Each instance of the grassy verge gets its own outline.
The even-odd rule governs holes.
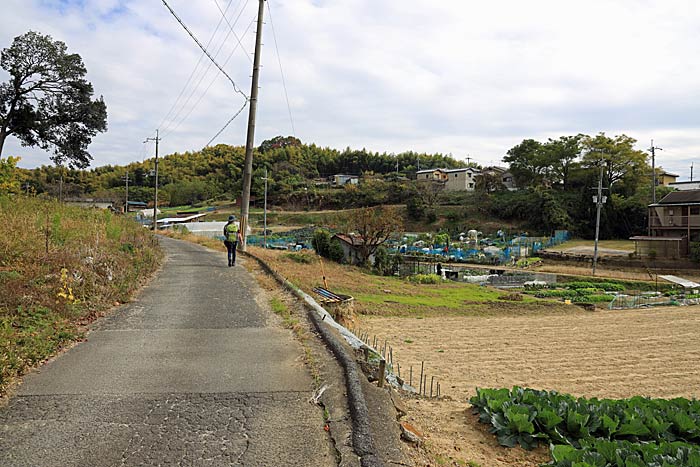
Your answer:
[[[355,311],[362,314],[375,315],[408,316],[419,316],[465,314],[514,313],[540,311],[555,311],[564,309],[565,305],[473,284],[442,281],[437,284],[416,284],[399,278],[373,275],[357,267],[338,264],[324,260],[310,252],[289,253],[284,251],[268,250],[251,247],[252,252],[263,259],[274,269],[306,292],[313,295],[313,288],[324,285],[323,280],[325,276],[329,289],[336,293],[351,295],[355,298]]]
[[[139,225],[124,218],[105,211],[84,209],[32,198],[0,196],[0,395],[4,394],[13,380],[33,366],[49,357],[71,342],[81,338],[86,324],[115,303],[127,301],[132,293],[160,264],[161,254],[151,234]]]

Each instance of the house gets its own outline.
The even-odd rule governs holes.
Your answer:
[[[503,186],[509,191],[513,191],[517,190],[514,179],[513,175],[510,170],[504,167],[494,166],[490,166],[482,169],[481,174],[486,175],[491,175],[498,178]]]
[[[133,212],[141,210],[147,208],[147,204],[146,202],[136,201],[128,201],[126,207],[126,211],[129,212]]]
[[[676,254],[680,256],[687,256],[689,251],[689,242],[700,242],[700,190],[692,190],[676,191],[668,194],[657,203],[649,205],[649,236],[655,240],[644,240],[648,242],[655,242],[654,245],[641,246],[641,249],[653,250],[657,256],[671,257]],[[643,241],[639,239],[634,241]]]
[[[446,191],[474,191],[476,182],[475,177],[480,174],[480,170],[470,167],[466,168],[452,169],[440,168],[423,170],[416,172],[417,182],[434,182],[443,184]]]
[[[684,191],[689,190],[696,190],[700,189],[700,181],[685,181],[681,182],[676,182],[668,183],[668,186],[676,189]]]
[[[670,173],[665,171],[660,171],[657,176],[657,186],[668,186],[676,182],[676,180],[680,175]]]
[[[355,235],[335,234],[330,240],[338,240],[343,250],[344,255],[343,260],[346,263],[355,265],[361,263],[362,257],[359,246],[363,244],[364,240],[360,237]],[[372,265],[374,262],[374,255],[370,255],[368,260]]]
[[[359,183],[359,176],[355,175],[335,174],[332,178],[332,182],[333,186],[356,185]]]

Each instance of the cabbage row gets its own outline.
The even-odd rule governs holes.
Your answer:
[[[491,425],[491,432],[497,436],[501,445],[511,447],[519,444],[526,449],[532,449],[541,441],[552,445],[553,462],[549,465],[559,467],[618,466],[631,467],[646,465],[672,466],[679,465],[697,467],[700,454],[700,401],[681,398],[669,400],[638,397],[621,400],[575,398],[571,395],[515,387],[511,389],[477,389],[477,393],[470,401],[481,422]]]

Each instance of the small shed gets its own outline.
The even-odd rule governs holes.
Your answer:
[[[666,237],[644,236],[634,236],[629,239],[635,242],[635,255],[649,257],[653,256],[659,258],[680,258],[686,255],[685,247],[686,243],[685,238],[681,237]]]
[[[331,238],[338,240],[344,252],[344,262],[351,264],[359,264],[361,261],[361,254],[358,247],[364,243],[362,238],[355,235],[336,234]],[[374,255],[370,255],[368,259],[369,263],[374,265]]]

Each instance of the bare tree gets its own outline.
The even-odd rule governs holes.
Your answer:
[[[338,220],[338,226],[347,234],[348,240],[357,250],[360,263],[365,265],[371,256],[375,254],[378,248],[390,239],[392,235],[400,231],[403,226],[403,219],[397,208],[380,206],[379,207],[361,208],[342,214]]]

